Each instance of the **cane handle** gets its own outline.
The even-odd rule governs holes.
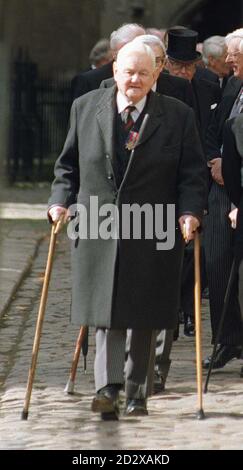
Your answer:
[[[59,233],[61,230],[65,220],[65,216],[66,215],[62,214],[59,219],[55,222],[54,223],[55,227],[54,232],[55,235]]]

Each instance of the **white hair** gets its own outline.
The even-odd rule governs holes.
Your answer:
[[[128,43],[119,50],[116,61],[118,65],[123,61],[124,57],[133,52],[146,54],[151,60],[153,69],[155,69],[156,66],[155,55],[152,49],[146,44],[144,44],[135,40],[132,41]]]
[[[242,55],[243,53],[243,28],[240,28],[233,31],[233,32],[228,34],[225,39],[226,43],[227,47],[232,39],[240,39],[239,46],[239,51]]]
[[[140,35],[144,35],[145,33],[145,29],[141,26],[139,24],[133,23],[126,23],[128,24],[124,24],[119,28],[111,33],[110,38],[110,46],[113,51],[117,51],[123,46],[134,39],[136,37]]]
[[[132,41],[135,42],[139,42],[147,45],[152,47],[154,45],[159,46],[165,55],[166,55],[166,51],[164,43],[158,38],[160,37],[150,34],[144,34],[146,35],[141,35],[137,37]]]
[[[226,45],[225,37],[216,35],[208,38],[203,42],[202,55],[203,60],[206,65],[208,65],[208,57],[211,56],[215,58],[219,58],[223,55],[225,51]]]

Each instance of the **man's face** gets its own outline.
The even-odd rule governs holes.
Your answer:
[[[196,71],[196,62],[181,62],[172,60],[168,58],[166,66],[170,74],[176,76],[186,79],[190,81],[191,81]]]
[[[212,71],[222,78],[226,76],[230,73],[231,68],[229,64],[224,61],[226,61],[227,53],[227,48],[225,48],[225,50],[223,54],[221,56],[217,57],[209,56],[208,59],[208,64]]]
[[[150,90],[155,80],[155,69],[154,71],[152,60],[146,53],[133,51],[126,54],[119,58],[117,62],[114,62],[113,70],[114,72],[114,78],[117,84],[118,89],[122,94],[128,98],[129,102],[135,104],[141,100]]]
[[[234,73],[234,76],[238,78],[243,79],[243,54],[239,52],[239,46],[241,39],[239,38],[232,38],[228,45],[228,53],[226,58],[226,62],[232,69]]]

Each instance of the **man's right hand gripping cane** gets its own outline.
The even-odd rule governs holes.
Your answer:
[[[179,222],[182,234],[185,241],[187,244],[190,240],[194,239],[195,233],[200,224],[199,220],[195,217],[190,215],[184,215],[179,218]]]
[[[58,233],[61,229],[63,224],[67,222],[69,218],[69,210],[62,206],[56,205],[54,206],[52,206],[48,211],[48,216],[51,222],[58,226]]]

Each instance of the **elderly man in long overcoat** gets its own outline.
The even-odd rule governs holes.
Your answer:
[[[206,190],[206,169],[193,112],[190,108],[175,99],[158,95],[150,90],[154,81],[155,57],[149,46],[131,42],[121,49],[114,65],[114,76],[117,84],[111,88],[93,91],[74,101],[71,112],[70,129],[62,152],[55,165],[55,177],[49,202],[49,216],[55,222],[63,213],[67,216],[67,208],[74,218],[68,226],[68,232],[72,239],[72,319],[76,324],[91,325],[97,327],[96,338],[95,381],[97,393],[92,402],[92,411],[100,412],[103,419],[117,419],[119,390],[123,386],[126,331],[127,327],[133,329],[125,375],[126,411],[128,415],[147,414],[146,399],[146,386],[152,331],[164,328],[171,329],[176,326],[180,288],[180,276],[184,244],[181,229],[188,240],[193,238],[193,233],[199,225],[205,204]],[[140,217],[134,217],[134,223],[128,234],[129,222],[122,212],[128,207],[141,208]],[[103,224],[110,222],[110,236],[102,232]],[[112,214],[105,218],[107,206]],[[138,237],[138,224],[141,232]]]

